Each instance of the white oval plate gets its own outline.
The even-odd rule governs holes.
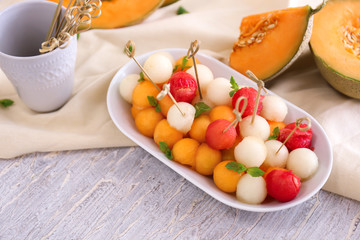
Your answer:
[[[295,206],[307,200],[320,190],[327,180],[331,171],[333,158],[330,144],[325,132],[318,122],[310,115],[303,110],[289,102],[285,101],[288,107],[288,114],[285,120],[286,123],[294,122],[298,118],[307,116],[311,119],[313,134],[312,146],[319,159],[319,167],[315,175],[310,179],[302,183],[300,191],[296,198],[291,201],[283,203],[270,199],[259,205],[254,205],[243,203],[237,200],[234,194],[228,194],[219,190],[213,182],[211,178],[203,176],[188,168],[166,158],[152,139],[144,136],[138,132],[130,111],[130,104],[123,100],[119,93],[119,84],[124,77],[132,73],[139,73],[140,69],[132,59],[115,74],[110,84],[107,95],[107,101],[108,111],[114,123],[120,131],[133,141],[176,172],[217,200],[232,207],[244,210],[258,212],[266,212],[282,210]],[[252,81],[216,59],[198,52],[196,56],[202,63],[211,69],[215,77],[224,77],[228,79],[233,76],[239,85],[244,85],[253,87],[257,89],[256,84]],[[135,58],[142,64],[152,54],[159,51],[165,51],[171,53],[175,59],[177,59],[187,54],[187,49],[175,49],[163,49],[147,53]],[[269,91],[269,94],[275,94]]]

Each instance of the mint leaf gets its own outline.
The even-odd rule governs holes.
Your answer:
[[[151,96],[147,96],[148,101],[151,106],[155,107],[155,111],[157,112],[161,112],[161,109],[157,99],[155,97]]]
[[[179,15],[189,13],[184,7],[180,6],[177,10],[176,14]]]
[[[230,162],[226,164],[225,167],[230,170],[240,173],[246,171],[247,169],[243,164],[236,162]]]
[[[80,33],[77,33],[77,41],[80,37]]]
[[[139,76],[140,74],[140,79],[139,77],[138,82],[142,82],[145,81],[144,74],[143,72],[140,72]]]
[[[203,102],[199,102],[194,105],[196,111],[195,114],[195,118],[196,118],[202,114],[202,113],[207,111],[211,109],[210,107]]]
[[[161,112],[161,109],[160,104],[157,104],[155,107],[155,111],[159,113]]]
[[[268,140],[276,140],[278,138],[279,134],[279,127],[275,127],[273,130],[272,135],[268,137]]]
[[[245,172],[245,171],[253,177],[259,177],[261,176],[266,173],[259,168],[257,167],[252,167],[246,168],[243,164],[236,162],[230,162],[225,165],[225,166],[227,169],[240,173]]]
[[[10,99],[1,99],[0,101],[0,105],[5,108],[9,107],[10,106],[14,103],[14,101]]]
[[[229,96],[232,97],[233,97],[233,96],[236,92],[237,91],[239,90],[239,87],[235,80],[233,76],[231,76],[230,81],[231,87],[233,90],[229,92]]]
[[[180,68],[180,71],[185,71],[183,70],[188,69],[192,66],[186,66],[189,60],[188,60],[186,56],[185,55],[182,59],[182,63],[180,64],[175,65],[174,69],[173,70],[174,73],[177,69],[178,68]]]
[[[250,167],[247,169],[247,173],[251,175],[253,177],[259,177],[263,175],[264,174],[266,173],[259,168],[257,167]]]
[[[160,149],[170,161],[171,160],[173,159],[172,151],[169,148],[167,143],[165,142],[160,141],[159,143],[159,147]]]

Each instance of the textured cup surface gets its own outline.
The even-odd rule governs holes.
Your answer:
[[[76,36],[73,36],[68,46],[63,49],[58,48],[48,53],[40,54],[39,50],[41,43],[45,41],[46,35],[49,29],[57,4],[45,1],[29,1],[15,4],[6,9],[0,13],[0,67],[16,89],[18,94],[24,103],[30,108],[39,112],[47,112],[55,110],[64,105],[71,96],[74,82],[74,71],[76,58],[77,46]]]

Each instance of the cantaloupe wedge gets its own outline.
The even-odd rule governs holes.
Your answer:
[[[260,14],[253,15],[243,18],[240,28],[240,35],[238,41],[234,44],[232,52],[230,56],[230,66],[241,73],[245,75],[246,71],[250,70],[260,79],[267,81],[273,79],[287,69],[300,55],[307,46],[311,35],[312,25],[312,15],[322,7],[322,5],[317,8],[313,9],[309,6],[283,9]]]
[[[162,3],[161,7],[164,7],[169,5],[178,1],[179,0],[164,0],[163,5]]]
[[[100,17],[91,20],[91,28],[100,28],[104,29],[125,27],[139,23],[145,19],[163,4],[164,0],[107,0],[102,2],[101,9],[101,13]],[[63,6],[67,7],[70,0],[64,0]],[[54,2],[58,2],[58,0],[49,0]]]
[[[360,1],[350,0],[333,0],[328,2],[322,10],[314,16],[314,22],[313,33],[310,41],[310,45],[317,65],[322,75],[329,83],[329,84],[342,93],[351,97],[360,99]]]

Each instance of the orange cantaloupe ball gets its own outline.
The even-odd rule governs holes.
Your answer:
[[[234,145],[230,148],[229,149],[225,149],[221,150],[222,156],[222,161],[228,160],[232,160],[235,159],[234,150],[238,143],[241,142],[242,138],[239,134],[236,138]]]
[[[136,105],[132,105],[131,108],[131,113],[133,118],[135,119],[136,115],[141,111],[145,109],[147,107],[141,107]]]
[[[163,120],[159,121],[155,128],[154,133],[154,139],[155,143],[159,145],[159,142],[165,142],[171,150],[173,148],[174,144],[183,138],[183,133],[174,128],[170,126],[166,119],[161,119]]]
[[[233,113],[233,109],[229,106],[224,105],[220,105],[211,109],[209,115],[211,122],[212,122],[219,119],[225,119],[231,122],[233,122],[236,118],[235,114]]]
[[[213,175],[213,179],[215,184],[221,191],[229,193],[233,193],[236,192],[237,186],[237,184],[242,175],[246,172],[239,173],[235,171],[226,168],[226,164],[230,162],[235,162],[235,160],[227,160],[221,162],[215,167]]]
[[[183,59],[187,56],[184,56],[176,60],[175,65],[176,68],[175,68],[173,72],[175,73],[176,72],[181,71],[185,71],[192,67],[194,64],[193,60],[192,58],[188,59],[187,63],[183,66]],[[202,63],[196,58],[195,57],[195,62],[198,64]]]
[[[195,160],[195,170],[199,173],[203,175],[212,175],[215,167],[217,164],[221,162],[222,155],[220,150],[217,150],[210,147],[205,143],[202,143],[199,147],[196,153]]]
[[[149,107],[151,108],[146,108],[137,113],[136,117],[135,118],[135,124],[140,133],[148,137],[153,137],[156,125],[164,118],[162,114],[158,112],[155,111],[155,108]]]
[[[206,131],[208,127],[208,126],[211,122],[209,116],[203,114],[196,118],[195,118],[191,128],[189,132],[189,136],[194,139],[201,143],[205,142],[206,140]]]
[[[282,122],[279,122],[267,120],[268,124],[269,122],[270,130],[270,135],[272,135],[273,131],[276,127],[279,127],[279,130],[286,127],[286,123]]]
[[[169,109],[170,109],[170,108],[174,103],[168,95],[167,94],[164,98],[159,101],[158,100],[161,110],[162,114],[166,117]]]
[[[173,160],[180,163],[181,164],[191,167],[193,169],[195,169],[195,157],[199,146],[199,142],[193,139],[189,138],[184,138],[175,143],[172,149]]]
[[[132,101],[133,105],[135,105],[139,107],[149,107],[151,106],[149,102],[147,97],[150,96],[156,97],[159,93],[159,92],[153,84],[149,81],[145,80],[138,84],[134,89],[132,97]]]

